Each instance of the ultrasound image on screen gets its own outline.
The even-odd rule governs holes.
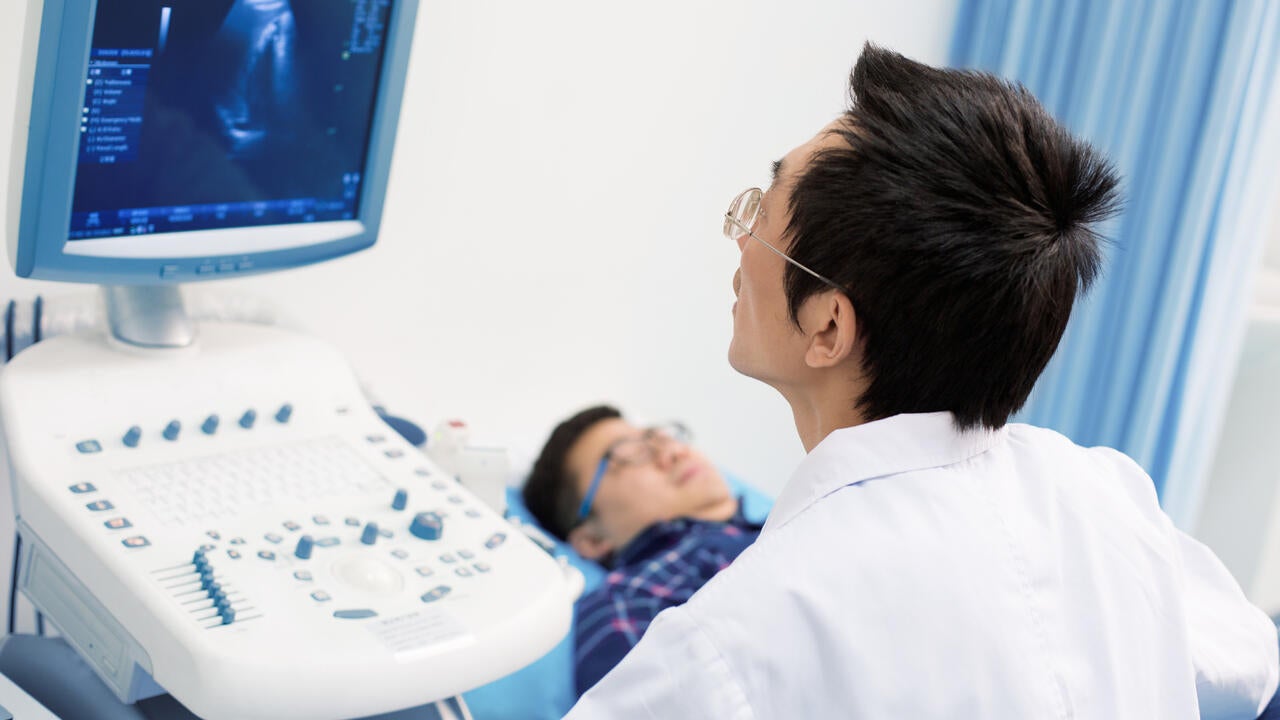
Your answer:
[[[356,216],[391,0],[99,0],[85,94],[70,239],[82,239],[240,226],[346,219]]]

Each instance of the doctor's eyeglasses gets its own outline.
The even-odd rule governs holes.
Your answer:
[[[595,473],[580,506],[576,522],[581,523],[589,514],[594,497],[602,480],[609,470],[648,464],[657,460],[658,454],[674,444],[687,444],[693,436],[686,426],[678,422],[671,422],[646,428],[638,437],[625,438],[616,442],[607,449],[597,466]]]
[[[789,263],[831,287],[843,292],[843,288],[831,280],[800,263],[768,242],[758,237],[753,231],[756,221],[760,218],[763,192],[760,188],[749,188],[735,198],[725,213],[724,232],[727,237],[737,243],[746,235],[760,243]]]

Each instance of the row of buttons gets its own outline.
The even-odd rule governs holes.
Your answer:
[[[242,260],[237,262],[225,261],[214,263],[203,263],[195,266],[195,273],[201,275],[206,274],[234,272],[251,270],[255,266],[251,260]],[[183,272],[183,266],[174,264],[161,265],[160,274],[161,278],[172,278]]]
[[[121,542],[125,547],[133,549],[146,547],[151,544],[148,538],[142,535],[137,535],[124,538]],[[126,517],[117,517],[106,520],[103,525],[110,530],[118,530],[132,527],[132,523]],[[102,499],[86,503],[86,508],[92,512],[102,512],[114,509],[114,504],[109,500]],[[74,494],[84,494],[98,491],[96,486],[88,481],[69,486],[69,490]]]
[[[130,448],[138,448],[142,435],[142,428],[136,425],[130,427],[121,438],[122,444]],[[97,439],[86,439],[76,443],[75,449],[82,454],[92,454],[102,452],[103,446]],[[167,423],[161,433],[163,438],[168,441],[176,441],[180,435],[182,427],[180,420],[175,419]],[[213,414],[207,417],[200,426],[200,430],[207,435],[215,434],[220,424],[219,415]],[[257,414],[254,409],[248,409],[240,417],[236,424],[245,429],[251,429],[256,422]],[[277,410],[274,416],[275,420],[281,424],[289,422],[293,412],[292,404],[286,403]]]

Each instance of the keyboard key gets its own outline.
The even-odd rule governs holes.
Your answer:
[[[132,523],[127,518],[121,517],[106,520],[103,525],[109,529],[116,530],[132,527]]]
[[[69,486],[70,491],[75,494],[83,494],[96,491],[97,490],[96,486],[88,482],[82,482]]]
[[[114,505],[108,500],[99,500],[86,504],[86,506],[90,511],[99,512],[114,509]]]
[[[123,545],[129,548],[139,548],[148,546],[152,543],[144,536],[134,536],[123,539],[122,543]]]

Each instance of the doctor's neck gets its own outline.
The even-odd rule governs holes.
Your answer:
[[[856,426],[870,421],[856,405],[866,386],[861,378],[853,379],[842,373],[831,372],[822,374],[803,384],[777,388],[792,408],[794,423],[806,453],[810,451],[833,431],[843,428]]]

